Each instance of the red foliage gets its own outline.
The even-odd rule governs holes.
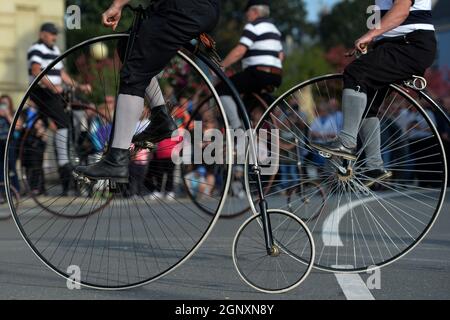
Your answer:
[[[442,69],[429,69],[426,73],[426,78],[428,82],[428,90],[434,95],[438,97],[443,98],[450,96],[450,71],[447,67]]]
[[[353,57],[346,57],[346,53],[350,52],[352,50],[344,47],[345,46],[339,45],[341,46],[334,47],[329,50],[326,54],[325,57],[328,62],[333,66],[334,66],[337,72],[343,72],[346,66],[351,63],[354,59]]]

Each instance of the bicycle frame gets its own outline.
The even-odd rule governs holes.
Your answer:
[[[237,105],[239,113],[243,122],[244,129],[251,133],[249,136],[249,151],[251,156],[255,159],[255,163],[252,168],[253,172],[256,176],[257,182],[257,186],[260,199],[259,203],[266,243],[266,247],[268,254],[273,254],[273,247],[274,245],[270,220],[268,213],[267,214],[268,206],[267,201],[264,194],[261,176],[261,170],[258,161],[255,132],[252,128],[251,121],[248,115],[244,102],[243,102],[239,93],[231,81],[222,70],[219,66],[218,66],[202,52],[197,52],[196,55],[201,61],[215,73],[218,77],[230,90],[233,98]],[[191,52],[195,52],[195,47],[191,44],[185,45],[185,49]]]
[[[270,255],[275,254],[274,244],[270,219],[268,212],[268,205],[264,194],[261,176],[261,169],[258,163],[258,154],[256,144],[256,139],[254,131],[252,128],[251,121],[247,113],[245,105],[236,89],[231,81],[217,64],[212,61],[208,56],[200,51],[196,50],[195,46],[189,43],[184,46],[184,49],[192,53],[209,68],[214,72],[217,76],[230,90],[233,98],[237,104],[238,110],[244,125],[244,129],[251,133],[249,136],[249,141],[250,155],[255,159],[255,163],[252,168],[257,180],[258,191],[260,199],[259,203],[261,214],[267,252]],[[127,8],[131,9],[134,13],[134,17],[123,63],[126,64],[127,59],[134,43],[136,37],[136,33],[140,22],[146,10],[140,4],[136,9],[128,5]],[[114,132],[114,126],[115,120],[114,118],[112,132]],[[113,139],[113,134],[111,134],[110,141]]]

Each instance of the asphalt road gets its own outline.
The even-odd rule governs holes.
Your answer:
[[[0,299],[169,299],[251,299],[260,300],[283,299],[339,299],[450,299],[450,200],[448,196],[436,225],[422,243],[412,252],[399,261],[381,270],[379,287],[369,290],[365,284],[368,280],[373,284],[373,274],[366,274],[346,276],[314,271],[300,287],[286,294],[280,295],[270,295],[257,292],[244,283],[235,271],[231,256],[231,246],[234,235],[245,218],[229,221],[219,221],[208,239],[192,258],[169,275],[153,283],[140,288],[117,292],[102,291],[83,288],[79,290],[69,290],[66,285],[66,281],[44,266],[34,255],[22,239],[12,220],[0,222]]]

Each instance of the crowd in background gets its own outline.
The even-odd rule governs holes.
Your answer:
[[[321,171],[326,164],[325,159],[317,154],[309,151],[304,146],[307,140],[318,142],[336,137],[343,126],[343,119],[339,101],[334,99],[320,103],[316,108],[316,115],[309,121],[299,105],[294,105],[299,114],[280,113],[279,120],[282,124],[280,140],[280,165],[277,180],[282,181],[277,187],[286,191],[305,175],[310,178],[320,180]],[[393,141],[396,148],[383,150],[383,158],[387,166],[401,160],[403,169],[395,171],[394,179],[414,181],[415,177],[424,181],[440,180],[430,172],[435,171],[429,163],[440,160],[430,158],[436,150],[431,150],[424,139],[429,133],[423,117],[412,108],[398,107],[391,105],[388,112],[381,119],[382,145],[389,146]],[[10,152],[9,161],[11,183],[18,191],[31,192],[37,195],[46,195],[46,162],[45,155],[52,143],[50,138],[55,130],[51,121],[42,118],[36,119],[39,110],[30,102],[16,124],[16,128],[11,143],[16,152]],[[172,142],[164,141],[152,152],[146,149],[134,153],[130,166],[131,180],[126,196],[150,196],[155,199],[161,198],[174,199],[178,194],[183,192],[174,181],[181,175],[171,158]],[[78,129],[77,153],[83,163],[92,163],[99,160],[109,139],[114,112],[115,98],[107,95],[104,103],[97,106],[91,105],[73,116],[79,121]],[[193,108],[201,97],[191,97],[186,95],[173,100],[172,114],[180,128],[191,130],[194,120],[202,121],[204,131],[218,127],[218,121],[212,112],[194,112]],[[216,166],[193,166],[185,178],[192,193],[212,194],[216,190],[221,190],[222,177]],[[0,99],[0,139],[1,155],[3,159],[9,131],[14,115],[14,107],[10,97],[4,94]],[[439,131],[447,152],[450,148],[450,127],[441,114],[435,112],[427,106],[428,115]],[[237,166],[233,172],[232,190],[236,194],[243,196],[243,169]],[[255,108],[249,111],[252,123],[256,124],[263,114],[263,109]],[[142,115],[141,122],[137,125],[136,133],[148,126],[148,112]],[[27,178],[27,189],[20,183],[17,168],[19,164]],[[450,106],[450,97],[438,100],[441,105]],[[22,162],[18,163],[20,144],[23,144],[21,158]],[[428,176],[415,176],[416,171],[421,171]],[[412,156],[417,160],[412,162],[407,159]],[[2,176],[3,182],[3,166],[1,166]],[[386,110],[380,110],[381,115]],[[448,107],[445,111],[450,114]],[[420,161],[425,156],[425,161]]]

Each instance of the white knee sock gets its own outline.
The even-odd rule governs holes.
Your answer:
[[[229,123],[232,129],[237,129],[242,128],[242,124],[239,115],[238,109],[236,103],[232,97],[230,96],[221,96],[220,99],[225,109],[226,114],[228,118]]]
[[[160,87],[159,84],[158,80],[155,76],[151,81],[150,85],[147,87],[146,92],[146,98],[148,102],[150,107],[153,108],[160,106],[165,105],[165,100]]]
[[[114,134],[112,148],[123,149],[129,149],[131,144],[132,139],[136,131],[136,126],[140,119],[144,109],[144,99],[140,97],[122,94],[121,93],[118,97],[115,115]]]
[[[356,147],[357,143],[357,139],[358,133],[363,116],[366,109],[367,101],[367,93],[358,92],[352,89],[344,89],[343,94],[343,103],[342,101],[343,113],[344,119],[343,128],[339,136],[342,143],[348,148],[352,148]]]
[[[366,157],[366,167],[373,169],[378,169],[383,168],[383,161],[381,153],[380,120],[376,117],[372,117],[363,120],[360,132],[361,139],[363,144]]]

